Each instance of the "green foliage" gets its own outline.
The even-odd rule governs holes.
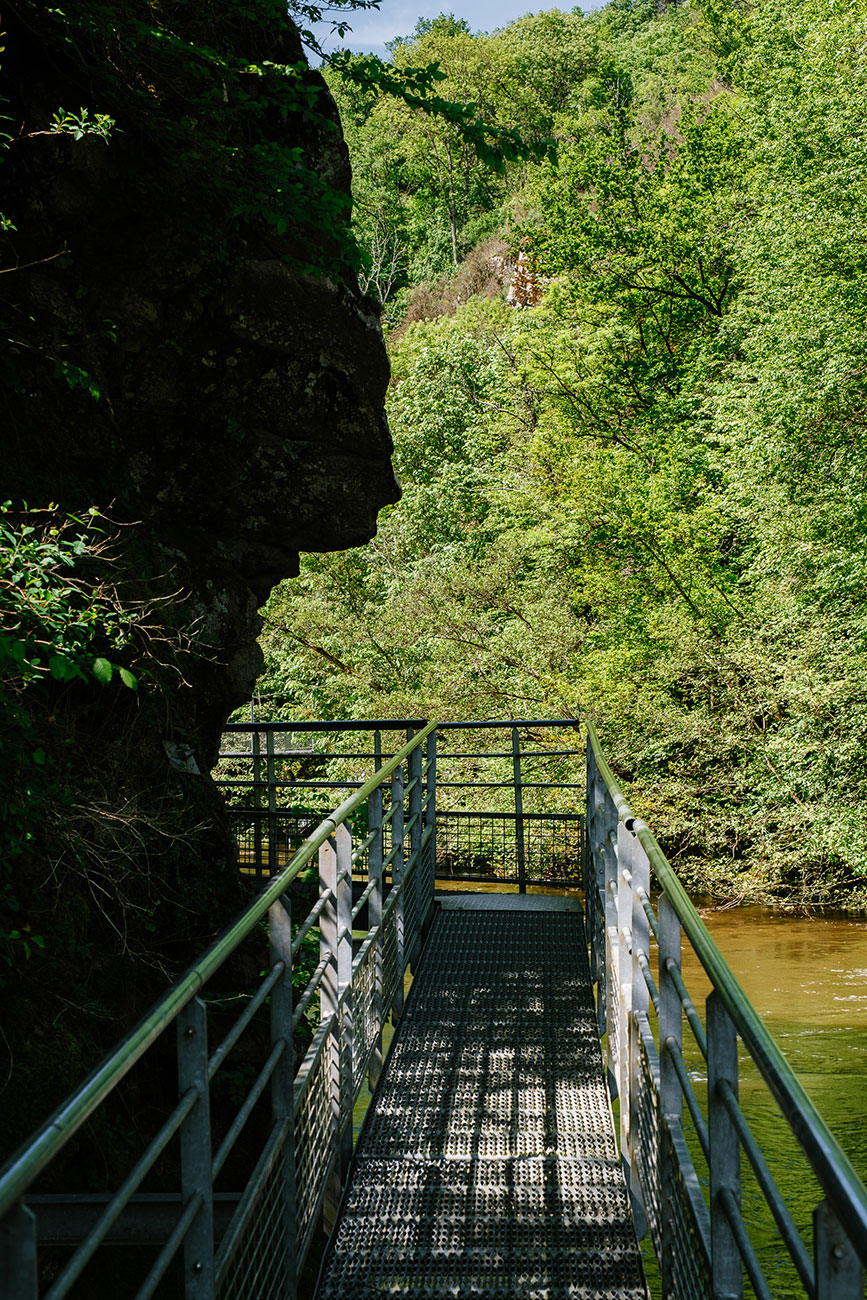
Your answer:
[[[354,166],[354,226],[360,247],[362,285],[383,303],[411,282],[432,281],[452,271],[477,240],[486,215],[498,211],[509,188],[530,161],[554,155],[553,117],[544,105],[545,89],[531,92],[532,111],[528,108],[526,87],[536,84],[535,72],[542,59],[529,39],[516,58],[502,37],[472,36],[466,23],[443,14],[434,20],[420,20],[412,36],[393,42],[388,65],[344,53],[331,63],[337,73],[328,77],[339,106]],[[372,66],[380,87],[369,81]],[[574,67],[566,59],[560,75]]]
[[[107,140],[116,123],[108,114],[97,113],[92,116],[88,109],[82,107],[77,114],[60,108],[53,116],[49,134],[69,134],[76,140],[80,140],[86,135],[95,135]]]
[[[483,716],[592,712],[635,803],[662,832],[675,862],[691,885],[729,899],[860,906],[867,897],[867,646],[866,269],[863,237],[867,191],[867,76],[862,55],[867,3],[831,8],[817,0],[732,6],[705,1],[688,7],[614,3],[592,16],[537,15],[486,38],[439,21],[396,46],[393,57],[439,42],[450,78],[475,76],[488,103],[527,138],[544,129],[558,138],[557,162],[525,163],[494,180],[453,220],[448,187],[438,187],[434,142],[415,121],[357,105],[350,133],[360,196],[399,194],[390,216],[402,256],[399,284],[436,272],[473,223],[496,209],[513,212],[512,236],[544,290],[541,304],[524,312],[472,299],[447,319],[411,323],[391,345],[394,377],[389,407],[404,498],[381,516],[378,536],[360,552],[306,559],[300,579],[274,593],[268,610],[265,694],[273,714]],[[500,84],[511,89],[513,117],[506,115]]]
[[[106,579],[107,535],[95,507],[86,519],[58,517],[53,510],[14,516],[9,501],[0,506],[0,667],[5,688],[18,691],[49,678],[59,682],[96,680],[108,684],[117,668],[119,679],[132,690],[137,686],[135,675],[93,651],[96,646],[106,645],[121,651],[127,646],[140,611],[124,604],[115,587]]]
[[[69,690],[104,691],[117,682],[122,691],[137,692],[141,673],[149,674],[147,665],[135,672],[127,664],[148,663],[147,646],[150,606],[135,599],[115,580],[112,536],[108,524],[94,508],[85,517],[66,517],[53,510],[13,512],[9,501],[0,507],[0,708],[3,720],[0,730],[0,922],[0,962],[13,967],[22,955],[29,960],[44,947],[43,938],[34,932],[23,909],[14,875],[18,861],[30,853],[49,813],[59,819],[72,800],[66,747],[55,739],[54,713]]]

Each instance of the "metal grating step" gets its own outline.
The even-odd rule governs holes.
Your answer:
[[[645,1300],[646,1290],[620,1167],[605,1086],[580,913],[567,910],[448,910],[438,915],[356,1153],[352,1176],[318,1289],[319,1300],[368,1300],[388,1296],[479,1298],[486,1300]]]
[[[618,1162],[548,1160],[479,1161],[365,1161],[356,1174],[337,1237],[327,1281],[320,1291],[321,1300],[350,1296],[411,1295],[537,1296],[643,1297],[643,1282]]]
[[[542,894],[538,894],[475,893],[467,891],[452,894],[438,891],[434,897],[443,910],[571,911],[584,914],[580,901],[576,898]]]

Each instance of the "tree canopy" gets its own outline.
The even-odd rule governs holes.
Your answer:
[[[867,443],[864,436],[867,314],[863,207],[867,201],[866,0],[835,8],[816,0],[760,0],[737,6],[710,0],[661,7],[638,0],[615,0],[596,14],[541,12],[486,35],[444,15],[392,47],[395,69],[439,62],[444,96],[477,104],[480,116],[538,148],[487,170],[443,122],[402,103],[335,86],[353,158],[355,221],[368,287],[393,327],[390,414],[404,499],[382,515],[379,536],[361,551],[307,558],[300,579],[277,590],[267,609],[268,668],[259,702],[270,714],[459,716],[591,712],[640,810],[662,829],[675,862],[695,885],[728,898],[861,905],[867,893],[867,603]],[[496,288],[520,253],[542,300],[526,310],[507,306]],[[474,281],[466,269],[487,257],[502,264]]]

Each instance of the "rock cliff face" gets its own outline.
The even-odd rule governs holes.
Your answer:
[[[354,285],[344,248],[350,168],[332,103],[318,74],[301,70],[301,44],[280,6],[262,0],[260,19],[240,18],[231,0],[173,8],[173,28],[148,37],[160,5],[71,1],[60,16],[21,0],[4,8],[2,91],[14,138],[0,156],[7,230],[0,243],[3,499],[77,514],[94,505],[108,518],[118,587],[149,610],[153,662],[136,693],[113,686],[56,685],[34,732],[61,773],[66,811],[47,809],[45,833],[11,873],[19,914],[47,945],[21,964],[17,1015],[9,1028],[20,1132],[26,1131],[160,982],[226,921],[242,900],[218,796],[208,777],[225,717],[250,695],[260,663],[257,610],[277,581],[297,571],[298,551],[344,549],[372,537],[379,508],[398,497],[383,406],[389,370],[377,317]],[[195,52],[203,36],[224,54],[232,77]],[[53,116],[71,104],[85,129],[52,130]],[[27,1025],[52,1023],[60,1028],[34,1047]],[[89,130],[99,112],[115,119],[107,140]],[[200,774],[179,771],[169,758],[190,751]],[[97,1035],[82,1008],[100,1005],[106,1032]],[[30,1101],[36,1065],[53,1082]],[[270,67],[297,69],[283,81]]]

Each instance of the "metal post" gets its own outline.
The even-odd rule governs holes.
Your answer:
[[[660,1125],[663,1130],[668,1121],[682,1124],[683,1096],[668,1044],[673,1043],[679,1050],[682,1045],[682,1005],[669,968],[669,961],[680,971],[681,965],[681,927],[676,911],[663,893],[658,900],[659,948],[659,986],[660,1002],[659,1025],[660,1060]],[[673,1218],[676,1193],[676,1163],[672,1144],[661,1130],[659,1137],[661,1209],[661,1238],[660,1269],[663,1300],[671,1300],[675,1293]]]
[[[512,730],[513,775],[516,828],[516,842],[519,894],[526,894],[526,867],[523,810],[523,796],[521,770],[520,741],[518,730],[515,726]]]
[[[424,831],[430,830],[430,837],[427,844],[426,899],[424,920],[422,931],[424,935],[430,922],[433,905],[436,883],[436,824],[437,802],[436,767],[437,753],[437,733],[433,730],[426,741],[427,755],[427,766],[425,788],[424,817]]]
[[[593,794],[595,779],[595,760],[589,742],[585,747],[586,758],[585,763],[585,816],[582,839],[582,884],[585,896],[585,911],[590,949],[590,969],[595,983],[598,979],[595,927],[595,900],[593,884],[592,858],[590,849],[592,822],[594,814],[594,805]]]
[[[719,1194],[725,1190],[730,1192],[736,1205],[740,1208],[740,1150],[738,1136],[720,1093],[719,1084],[726,1079],[736,1099],[738,1095],[738,1062],[737,1033],[718,992],[712,991],[706,1001],[706,1017],[708,1048],[708,1094],[710,1198],[712,1269],[714,1300],[743,1300],[743,1264]]]
[[[337,957],[338,916],[337,911],[337,882],[338,868],[336,846],[332,837],[319,848],[319,888],[320,898],[328,892],[331,896],[324,906],[319,919],[320,945],[320,963],[327,963],[320,987],[320,1007],[321,1021],[325,1022],[331,1016],[335,1017],[335,1026],[330,1036],[331,1075],[330,1090],[330,1121],[327,1132],[329,1150],[325,1162],[327,1168],[333,1154],[339,1150],[340,1093],[339,1081],[339,999]],[[323,1205],[323,1218],[328,1231],[333,1225],[339,1202],[339,1188],[335,1196],[332,1178]]]
[[[341,825],[319,851],[320,893],[330,889],[333,897],[323,909],[320,918],[320,961],[329,960],[320,988],[320,1003],[322,1018],[335,1016],[335,1028],[331,1042],[331,1138],[336,1156],[334,1170],[323,1204],[323,1216],[329,1229],[333,1225],[352,1155],[353,1039],[352,1010],[352,915],[351,840],[347,826]]]
[[[409,860],[415,864],[411,884],[411,890],[416,904],[413,910],[415,925],[413,934],[407,936],[408,958],[414,969],[420,952],[420,927],[426,910],[424,869],[421,861],[422,807],[423,752],[421,747],[417,746],[410,755],[408,764],[409,778],[412,787],[409,798],[409,815],[411,824]]]
[[[337,909],[338,931],[337,956],[338,984],[340,1001],[339,1016],[340,1040],[340,1150],[339,1163],[342,1189],[347,1177],[352,1155],[353,1137],[352,1118],[354,1095],[354,1039],[352,910],[353,906],[352,863],[352,841],[348,824],[337,826],[334,837],[337,849]]]
[[[383,1058],[382,1045],[382,1028],[384,1016],[383,1001],[382,888],[383,866],[382,787],[377,787],[371,794],[368,801],[368,830],[375,835],[369,848],[368,863],[369,881],[374,882],[368,901],[368,931],[374,934],[374,984],[372,1012],[375,1028],[374,1043],[369,1057],[368,1081],[371,1092],[376,1087],[381,1074]]]
[[[829,1202],[825,1200],[818,1205],[814,1212],[814,1252],[816,1283],[815,1300],[864,1300],[864,1270],[851,1242],[838,1220]]]
[[[632,911],[631,923],[632,955],[631,986],[631,1010],[628,1029],[628,1082],[630,1104],[629,1139],[630,1189],[636,1234],[639,1239],[644,1238],[648,1227],[645,1209],[645,1198],[639,1175],[640,1114],[645,1083],[641,1065],[641,1046],[638,1016],[650,1014],[650,993],[638,955],[645,953],[649,964],[650,929],[641,894],[649,895],[650,883],[650,863],[637,834],[633,828],[631,835],[631,887]]]
[[[604,845],[606,830],[602,814],[605,791],[598,774],[592,746],[588,735],[586,744],[587,766],[587,794],[586,829],[588,844],[588,879],[593,901],[592,914],[588,905],[588,918],[592,915],[592,940],[595,962],[594,973],[597,984],[597,1028],[600,1038],[606,1031],[607,986],[606,955],[606,923],[607,905],[605,889],[605,871],[606,857]]]
[[[266,733],[266,768],[268,815],[268,874],[274,874],[280,868],[277,832],[276,802],[274,746],[274,732],[269,729]]]
[[[604,902],[605,982],[605,1016],[603,1028],[607,1038],[607,1062],[608,1083],[612,1098],[618,1096],[617,1060],[618,1042],[614,1016],[619,992],[618,977],[619,953],[617,890],[617,809],[604,785],[601,792],[599,824],[603,898]]]
[[[399,767],[393,774],[391,784],[391,804],[393,811],[391,822],[391,836],[393,857],[391,867],[391,890],[401,889],[394,906],[396,933],[396,951],[397,975],[395,991],[391,1006],[392,1020],[395,1025],[402,1014],[404,1002],[405,942],[404,926],[405,916],[403,885],[404,851],[404,782],[403,769]]]
[[[32,1211],[20,1202],[6,1216],[0,1225],[0,1295],[9,1300],[37,1300],[38,1290],[36,1219]]]
[[[203,1200],[184,1238],[184,1300],[213,1300],[215,1285],[211,1133],[209,1107],[207,1027],[207,1010],[202,1000],[196,997],[186,1005],[176,1019],[179,1095],[183,1096],[191,1089],[198,1091],[198,1099],[180,1127],[180,1144],[182,1200],[185,1207],[197,1195]]]
[[[269,910],[270,961],[272,968],[281,961],[285,968],[270,995],[270,1025],[272,1048],[282,1041],[283,1052],[272,1077],[272,1115],[275,1122],[285,1128],[281,1157],[284,1206],[283,1221],[285,1251],[284,1300],[294,1300],[296,1294],[297,1266],[296,1199],[294,1145],[294,1069],[292,1016],[293,1012],[291,915],[289,902],[277,899]]]
[[[261,786],[261,777],[260,738],[258,731],[254,730],[251,734],[251,741],[253,785],[253,811],[254,867],[255,875],[263,876],[261,809],[262,811]]]
[[[620,1102],[620,1138],[621,1156],[626,1184],[630,1184],[629,1166],[631,1101],[630,1096],[630,1024],[632,1016],[633,994],[632,972],[633,952],[631,927],[633,907],[632,864],[634,836],[620,821],[617,827],[616,879],[617,885],[616,905],[617,963],[614,973],[617,983],[614,993],[618,1003],[617,1046],[617,1083]]]

